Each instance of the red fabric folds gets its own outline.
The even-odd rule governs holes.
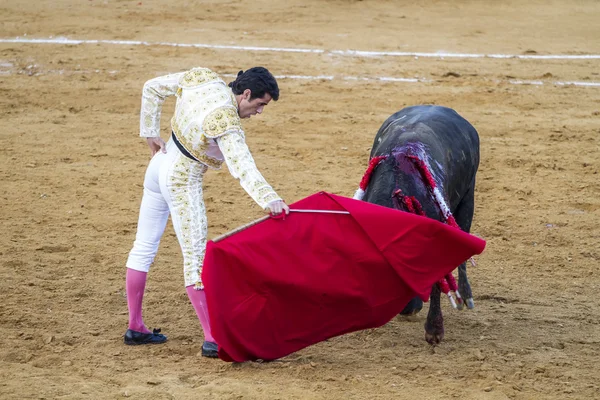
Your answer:
[[[416,294],[427,301],[431,286],[470,257],[483,251],[486,242],[460,230],[430,219],[352,199],[322,192],[293,203],[290,208],[347,211],[351,214],[292,213],[283,220],[269,219],[218,242],[208,242],[202,276],[206,293],[213,336],[219,345],[219,357],[226,361],[268,360],[277,359],[308,346],[341,334],[383,325],[400,312]]]

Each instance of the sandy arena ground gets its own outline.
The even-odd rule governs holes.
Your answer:
[[[43,0],[34,2],[3,0],[0,6],[0,172],[2,180],[0,266],[0,398],[5,399],[361,399],[600,399],[600,303],[599,299],[600,221],[600,58],[478,58],[348,54],[334,50],[525,55],[600,55],[600,4],[597,0],[561,1],[478,1],[304,0],[207,1]],[[137,132],[142,84],[154,76],[202,65],[228,75],[255,65],[264,65],[278,75],[325,76],[320,79],[281,78],[281,100],[267,107],[265,114],[244,123],[249,144],[261,171],[289,203],[321,190],[352,196],[363,173],[373,137],[385,118],[406,105],[437,104],[454,108],[480,131],[482,160],[478,177],[473,233],[487,240],[487,248],[470,274],[477,309],[454,312],[445,301],[446,340],[434,349],[424,341],[423,327],[426,311],[412,319],[395,319],[383,327],[339,337],[271,363],[229,364],[199,357],[203,336],[184,290],[178,244],[169,224],[147,286],[144,317],[150,326],[163,328],[171,340],[164,346],[128,348],[121,341],[128,322],[124,290],[124,262],[134,238],[143,176],[150,154]],[[226,170],[209,173],[205,191],[212,238],[263,215]],[[147,41],[149,45],[107,43],[45,44],[6,42],[17,37],[28,39],[64,38],[87,40]],[[157,42],[315,49],[325,51],[304,53],[254,49],[174,47]],[[163,137],[168,137],[172,99],[164,108]],[[382,77],[409,78],[416,81],[381,81]]]

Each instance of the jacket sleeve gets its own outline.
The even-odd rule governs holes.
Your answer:
[[[160,122],[162,107],[166,97],[172,96],[176,94],[179,88],[179,81],[184,72],[158,77],[150,80],[145,83],[143,88],[140,119],[140,137],[160,137]]]
[[[259,206],[265,209],[270,202],[281,199],[265,179],[259,171],[245,141],[243,131],[233,131],[218,137],[217,142],[230,172],[233,177],[239,180],[242,187]]]

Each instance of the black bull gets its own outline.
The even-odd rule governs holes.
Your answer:
[[[410,196],[418,202],[427,217],[443,222],[447,222],[448,215],[453,216],[459,227],[466,232],[470,232],[474,209],[475,178],[479,162],[479,136],[473,126],[452,109],[438,106],[416,106],[405,108],[389,117],[380,128],[375,138],[370,157],[387,156],[374,170],[363,198],[364,201],[388,207],[414,212],[402,199],[402,196]],[[443,338],[444,332],[443,319],[440,303],[440,287],[434,284],[430,297],[430,307],[425,326],[426,340],[430,343],[439,343]],[[473,308],[473,302],[471,288],[467,278],[465,262],[458,267],[458,288],[468,307]],[[422,307],[421,299],[416,298],[408,304],[402,314],[417,313]],[[429,172],[438,193],[428,184],[427,173],[423,171],[423,165]],[[415,160],[422,160],[420,167]]]

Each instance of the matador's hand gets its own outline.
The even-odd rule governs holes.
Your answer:
[[[148,137],[147,140],[148,145],[151,151],[151,157],[153,157],[156,153],[160,151],[164,153],[166,153],[166,147],[165,143],[163,139],[159,137]]]
[[[285,215],[289,214],[289,207],[281,200],[271,201],[267,206],[267,208],[272,215],[277,215],[281,214],[285,209]]]

